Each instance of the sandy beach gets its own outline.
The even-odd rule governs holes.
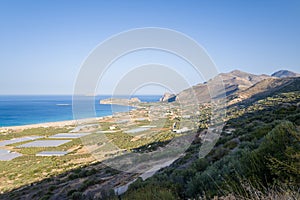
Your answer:
[[[2,132],[10,130],[22,130],[26,129],[44,127],[44,128],[51,127],[57,127],[72,126],[81,125],[83,124],[97,122],[106,118],[110,118],[113,116],[106,116],[104,117],[90,118],[86,119],[76,120],[70,120],[64,121],[50,122],[34,124],[25,125],[15,126],[0,127],[0,132]]]

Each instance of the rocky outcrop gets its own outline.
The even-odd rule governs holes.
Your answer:
[[[176,95],[174,94],[169,93],[165,93],[160,99],[160,102],[172,102],[176,100]]]

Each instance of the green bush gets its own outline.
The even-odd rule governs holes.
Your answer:
[[[39,199],[41,200],[46,200],[50,199],[51,195],[47,194],[48,195],[44,195],[44,196]]]
[[[209,161],[208,163],[207,159],[203,158],[201,159],[199,159],[194,162],[192,168],[199,172],[200,171],[204,171],[209,165]]]
[[[72,192],[71,199],[74,200],[81,200],[82,198],[83,197],[81,192],[74,192],[73,194]]]
[[[251,178],[253,182],[259,183],[266,186],[268,184],[272,183],[275,179],[281,182],[292,183],[300,182],[299,160],[300,148],[300,135],[293,124],[288,121],[284,121],[279,124],[271,131],[267,134],[263,141],[260,145],[258,149],[252,152],[247,156],[244,157],[243,161],[244,175]]]
[[[163,188],[158,186],[151,185],[147,185],[146,187],[139,188],[129,193],[126,193],[123,197],[122,195],[121,199],[126,200],[142,200],[140,199],[147,200],[170,200],[179,199],[179,197],[174,192],[167,188]]]
[[[68,180],[73,180],[79,178],[79,175],[77,174],[72,173],[68,176]]]
[[[229,149],[233,149],[238,146],[238,142],[236,140],[232,140],[227,142],[224,144],[224,147]]]

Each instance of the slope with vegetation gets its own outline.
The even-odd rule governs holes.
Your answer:
[[[228,109],[228,120],[219,140],[213,150],[204,158],[198,158],[199,147],[201,146],[201,140],[196,139],[189,149],[184,157],[178,160],[171,166],[162,170],[154,176],[145,181],[140,180],[131,185],[129,190],[121,199],[139,199],[146,196],[149,199],[193,199],[206,198],[210,199],[217,196],[221,198],[242,199],[299,199],[300,177],[300,96],[300,85],[299,78],[287,78],[285,79],[274,79],[264,80],[248,89],[243,92],[239,92],[239,95],[247,95],[251,92],[251,101],[247,101],[247,105],[244,101],[233,101],[239,96],[231,96],[230,100],[235,102]],[[275,84],[265,84],[270,82]]]

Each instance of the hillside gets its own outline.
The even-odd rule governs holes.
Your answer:
[[[278,93],[287,92],[291,92],[300,91],[300,77],[289,77],[285,78],[270,78],[263,80],[252,86],[242,91],[237,92],[237,93],[230,96],[228,98],[232,100],[228,103],[230,104],[238,102],[250,102],[264,98],[268,96],[277,94]]]
[[[286,199],[300,199],[299,191],[300,173],[300,117],[300,78],[270,78],[263,80],[243,91],[238,91],[237,95],[248,101],[246,105],[244,101],[231,103],[234,99],[229,99],[230,106],[227,111],[227,121],[219,139],[212,151],[204,158],[197,157],[203,141],[196,139],[187,151],[185,156],[147,180],[134,183],[121,199],[138,199],[147,196],[152,198],[156,196],[167,199]],[[205,129],[199,129],[199,136],[206,133]]]

